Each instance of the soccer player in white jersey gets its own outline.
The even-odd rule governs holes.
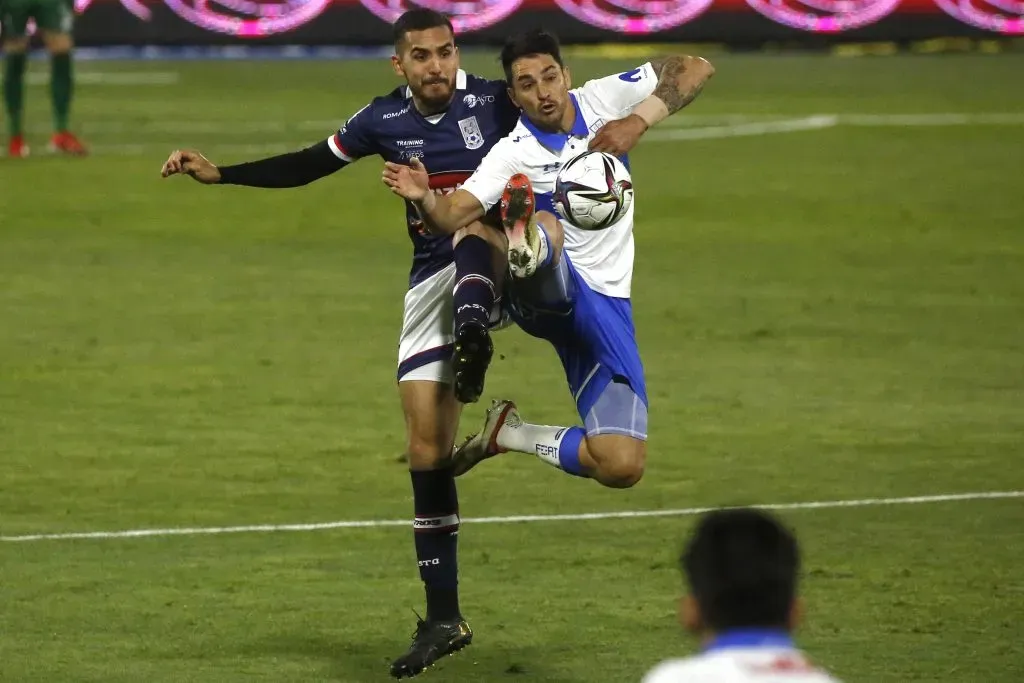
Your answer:
[[[700,520],[683,553],[680,563],[690,590],[680,603],[680,620],[685,629],[700,639],[702,652],[696,656],[665,661],[648,672],[642,683],[838,683],[837,679],[815,666],[791,639],[801,613],[797,590],[800,562],[798,545],[794,535],[772,516],[755,509],[726,509],[709,513]]]
[[[559,168],[587,148],[624,156],[649,128],[692,102],[715,70],[700,57],[672,56],[654,60],[627,72],[596,79],[572,89],[569,69],[563,64],[557,39],[539,30],[511,37],[500,55],[512,99],[524,112],[515,130],[495,145],[461,189],[443,198],[427,193],[427,172],[417,159],[410,166],[386,164],[383,180],[393,192],[417,204],[430,230],[448,234],[475,220],[500,201],[512,278],[506,280],[505,293],[511,316],[527,333],[550,341],[560,356],[583,426],[561,427],[525,423],[512,401],[494,402],[482,431],[456,450],[453,457],[456,474],[461,474],[485,458],[510,450],[532,454],[569,474],[592,478],[608,487],[632,487],[642,476],[646,457],[647,397],[643,369],[635,337],[630,298],[634,251],[632,206],[620,220],[601,232],[583,231],[559,220],[553,212],[552,193]]]

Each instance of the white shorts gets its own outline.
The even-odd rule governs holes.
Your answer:
[[[456,267],[453,263],[416,285],[405,294],[403,324],[399,342],[398,367],[398,381],[430,381],[452,385],[454,380],[451,363],[454,341],[454,316],[453,293],[455,285]],[[493,331],[512,325],[511,320],[503,310],[499,298],[491,312],[490,327]]]
[[[413,287],[405,294],[403,322],[399,343],[398,365],[398,381],[423,380],[449,384],[453,382],[451,359],[454,339],[453,292],[455,281],[455,263],[451,264]]]

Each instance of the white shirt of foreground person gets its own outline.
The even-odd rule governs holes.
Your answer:
[[[812,664],[804,653],[797,648],[788,634],[783,631],[750,629],[726,632],[714,638],[704,646],[702,653],[695,656],[665,661],[648,672],[641,683],[841,683],[826,672]]]

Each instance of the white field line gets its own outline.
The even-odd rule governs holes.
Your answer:
[[[799,119],[695,128],[679,128],[671,130],[654,131],[645,137],[650,140],[670,141],[752,136],[827,128],[836,125],[835,116],[817,116]],[[314,143],[314,139],[292,144],[284,143],[245,144],[217,143],[202,146],[203,152],[230,154],[253,155],[283,153]],[[89,148],[96,155],[133,156],[145,155],[150,150],[169,151],[173,145],[157,142],[148,142],[135,144],[96,144]],[[209,128],[205,128],[205,132],[211,132]]]
[[[707,139],[715,139],[773,134],[830,128],[837,125],[838,117],[834,115],[817,115],[808,117],[761,122],[741,123],[728,125],[688,128],[679,127],[675,128],[654,130],[644,136],[644,140],[663,141],[673,141]]]
[[[255,121],[244,119],[232,122],[224,120],[204,121],[193,121],[174,119],[139,121],[134,123],[126,121],[85,121],[76,127],[84,134],[109,133],[119,134],[135,133],[205,134],[248,135],[255,133],[306,132],[322,133],[324,138],[336,131],[345,121],[345,117],[334,120],[266,121]],[[696,116],[670,120],[677,126],[718,125],[751,122],[755,117],[739,114],[724,114],[722,115]],[[45,125],[28,127],[33,132],[49,132],[50,128]]]
[[[217,144],[201,146],[201,152],[213,154],[265,155],[280,154],[297,150],[312,143],[310,140],[301,143],[231,144]],[[135,156],[154,155],[160,157],[161,153],[165,156],[175,149],[173,145],[166,143],[146,143],[142,144],[111,144],[89,145],[90,153],[102,156]],[[193,147],[190,145],[182,147]]]
[[[946,113],[890,115],[864,114],[846,114],[838,116],[840,124],[845,125],[868,127],[905,127],[932,126],[936,127],[974,125],[1019,125],[1024,124],[1024,111],[1015,113],[992,113],[970,114]]]
[[[181,75],[177,72],[148,71],[104,72],[80,71],[75,74],[75,85],[137,86],[163,86],[177,84]],[[34,71],[27,74],[26,81],[29,85],[42,85],[49,84],[50,80],[49,72]]]
[[[985,125],[1024,125],[1024,113],[986,113],[974,114],[952,113],[884,115],[880,114],[837,114],[833,113],[781,118],[776,116],[735,114],[680,116],[668,119],[663,127],[647,135],[646,139],[667,141],[735,137],[824,128],[840,125],[863,127],[901,127]],[[315,133],[325,138],[339,127],[343,120],[263,121],[240,120],[233,122],[223,120],[207,121],[187,121],[168,119],[135,122],[117,121],[86,121],[77,127],[84,135],[109,134],[146,134],[248,136],[260,133]],[[137,153],[140,144],[114,146],[113,154]],[[30,132],[45,133],[50,129],[44,124],[29,127]],[[318,136],[310,135],[307,143],[315,142]],[[147,146],[166,146],[159,143],[141,143]],[[123,74],[128,77],[142,74]]]
[[[250,533],[313,531],[352,528],[409,527],[410,519],[395,520],[349,520],[320,523],[294,524],[272,524],[219,527],[189,527],[20,535],[0,535],[0,542],[26,542],[52,540],[84,540]],[[779,511],[871,507],[985,500],[1024,498],[1024,490],[1012,490],[902,497],[761,504],[753,507]],[[470,518],[461,521],[468,524],[501,524],[643,518],[693,516],[705,513],[718,508],[700,507],[694,508],[545,515],[528,515]]]
[[[85,135],[96,134],[143,134],[162,133],[178,135],[243,135],[247,136],[258,133],[318,132],[324,140],[336,131],[344,121],[301,121],[297,122],[273,121],[255,121],[243,120],[232,122],[222,120],[212,121],[195,121],[161,120],[159,121],[142,121],[135,123],[123,121],[87,121],[75,127]],[[37,132],[47,132],[51,129],[43,124],[38,126],[30,126],[30,130]]]

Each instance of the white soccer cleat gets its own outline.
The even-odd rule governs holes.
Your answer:
[[[503,426],[510,423],[514,424],[521,421],[515,404],[508,400],[495,400],[487,413],[483,429],[478,433],[470,436],[459,446],[454,449],[452,455],[452,468],[454,476],[458,477],[467,472],[480,462],[506,451],[499,446],[497,442],[498,433]]]
[[[521,278],[529,277],[535,273],[539,264],[543,261],[545,248],[535,216],[535,198],[529,178],[524,174],[515,174],[507,183],[501,199],[501,214],[503,225],[508,241],[508,265],[513,276]]]

